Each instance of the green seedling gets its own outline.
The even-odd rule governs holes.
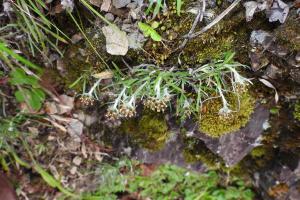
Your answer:
[[[159,24],[158,22],[153,22],[151,26],[148,25],[148,24],[141,22],[139,22],[138,25],[139,28],[143,33],[145,37],[149,37],[150,36],[152,40],[159,42],[163,39],[162,38],[155,29],[158,28]]]

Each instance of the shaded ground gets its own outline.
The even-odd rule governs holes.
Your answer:
[[[67,87],[87,70],[94,74],[102,71],[104,66],[80,34],[76,33],[79,39],[66,49],[65,57],[60,60],[56,54],[51,54],[53,62],[46,70],[41,83],[53,93],[59,101],[48,99],[37,117],[25,117],[18,122],[11,118],[8,124],[12,121],[20,125],[19,131],[28,133],[21,137],[26,141],[35,160],[61,182],[63,186],[79,193],[97,190],[101,181],[98,177],[103,173],[100,166],[104,163],[113,163],[124,155],[150,165],[170,163],[200,172],[215,168],[222,173],[230,173],[242,176],[254,185],[258,199],[295,199],[299,198],[300,160],[300,124],[295,109],[300,96],[299,43],[299,4],[287,0],[291,8],[285,23],[276,22],[270,23],[263,13],[256,13],[252,21],[246,23],[244,6],[240,5],[214,28],[196,39],[191,40],[182,53],[173,51],[184,40],[180,37],[188,32],[196,15],[184,12],[180,18],[174,13],[169,16],[159,16],[158,20],[165,24],[166,32],[160,27],[158,33],[169,41],[164,44],[143,39],[136,41],[136,45],[143,44],[146,52],[130,49],[125,57],[107,55],[104,43],[105,39],[99,30],[103,23],[98,21],[87,30],[87,35],[107,62],[114,61],[117,65],[130,66],[155,60],[156,63],[166,68],[174,66],[185,69],[213,58],[218,58],[222,52],[235,49],[238,61],[252,67],[244,72],[249,77],[254,77],[253,84],[251,89],[257,99],[257,107],[248,124],[240,130],[217,139],[198,132],[198,121],[191,119],[181,124],[169,110],[158,119],[164,121],[168,131],[156,140],[151,137],[137,136],[126,133],[120,124],[126,122],[119,120],[112,122],[105,119],[106,107],[99,104],[109,97],[109,91],[93,104],[86,103],[76,96],[83,87],[77,86],[71,90]],[[55,199],[62,194],[48,186],[33,167],[27,167],[20,162],[6,149],[0,149],[2,168],[18,189],[18,194],[21,199]],[[129,14],[139,7],[132,9],[125,7],[115,8],[103,13],[113,17],[116,24],[126,31],[128,35],[139,33],[136,19],[126,20]],[[0,81],[2,102],[7,116],[14,116],[18,105],[15,101],[11,90],[6,83],[7,79],[1,77]],[[21,145],[22,140],[8,141],[21,160],[31,163],[30,153]],[[226,2],[218,6],[208,5],[218,14],[231,4]],[[65,31],[74,34],[73,25],[67,25]],[[65,13],[58,13],[56,19],[60,24]],[[190,2],[185,8],[191,7],[195,9],[194,2]],[[138,109],[138,117],[133,120],[140,120],[142,111]],[[277,104],[274,96],[276,92],[280,96]],[[209,23],[211,19],[206,18],[202,25]],[[262,78],[268,82],[258,81]],[[173,7],[171,13],[177,9]],[[43,63],[40,59],[36,63]],[[85,10],[84,15],[89,16]],[[179,60],[185,64],[180,64]]]

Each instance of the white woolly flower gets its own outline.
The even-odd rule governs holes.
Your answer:
[[[61,2],[62,8],[68,11],[72,12],[74,7],[74,3],[73,0],[61,0]]]
[[[223,107],[219,110],[219,115],[223,116],[227,116],[232,112],[231,108],[230,110],[228,106],[225,106]]]
[[[223,106],[219,111],[219,115],[223,116],[227,116],[233,111],[228,107],[228,103],[225,97],[222,92],[221,88],[218,88],[219,92],[220,95],[222,100]]]

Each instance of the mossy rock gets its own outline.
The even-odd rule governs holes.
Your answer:
[[[178,51],[181,54],[180,57],[184,64],[189,65],[192,67],[198,64],[206,63],[206,61],[218,59],[227,51],[234,50],[237,52],[242,52],[247,54],[246,48],[249,35],[249,30],[244,25],[245,18],[244,11],[236,11],[231,15],[222,20],[218,24],[199,36],[189,40],[182,52]],[[164,43],[154,41],[150,39],[145,43],[144,48],[147,53],[149,59],[154,60],[158,64],[173,64],[178,62],[178,54],[174,50],[178,48],[182,44],[183,40],[181,36],[185,35],[190,31],[196,15],[187,12],[183,9],[181,16],[176,15],[176,5],[175,8],[171,7],[170,12],[156,20],[160,22],[160,26],[155,30],[165,39],[169,41]],[[221,8],[216,11],[216,16],[224,10]],[[199,31],[201,27],[197,27],[195,32]],[[184,4],[188,7],[189,3]],[[234,30],[240,30],[237,32]],[[200,25],[204,26],[205,24]]]
[[[138,145],[151,151],[155,151],[159,150],[163,147],[167,140],[170,134],[169,133],[167,124],[163,116],[156,113],[149,112],[145,112],[140,119],[133,119],[127,120],[123,122],[120,129],[123,132],[133,139],[133,143],[137,144]]]
[[[86,81],[89,83],[93,83],[95,79],[91,75],[102,71],[106,69],[110,66],[112,66],[112,62],[118,64],[121,59],[121,56],[114,56],[107,53],[105,43],[105,38],[101,31],[99,33],[99,29],[93,28],[95,29],[89,28],[86,32],[89,42],[85,40],[73,45],[69,46],[69,47],[65,54],[63,61],[65,68],[66,74],[64,78],[66,86],[68,87],[84,74],[87,73],[91,77]],[[73,88],[78,92],[82,92],[82,84],[78,84]]]
[[[295,105],[293,114],[295,119],[299,121],[300,121],[300,101],[298,101]]]
[[[200,149],[202,150],[197,149],[197,151],[190,149],[185,149],[183,152],[183,154],[184,158],[187,163],[192,163],[199,162],[199,161],[203,163],[210,169],[218,169],[220,166],[220,159],[218,159],[218,157],[208,150],[206,149]]]
[[[284,24],[279,27],[275,30],[275,35],[279,44],[281,44],[284,46],[289,47],[290,50],[295,51],[299,51],[300,49],[300,39],[299,35],[300,31],[300,25],[298,17],[298,14],[294,11],[289,14],[288,18]]]
[[[223,107],[222,101],[220,98],[211,100],[207,102],[203,105],[203,110],[199,118],[199,130],[209,136],[214,137],[219,137],[225,134],[233,132],[238,130],[242,127],[246,125],[250,118],[254,110],[255,101],[248,91],[245,91],[238,95],[234,94],[230,94],[226,97],[229,104],[229,108],[233,111],[229,115],[225,116],[219,114],[219,110]]]
[[[213,170],[219,170],[219,171],[233,174],[241,176],[244,176],[248,174],[244,171],[243,163],[241,162],[231,167],[227,167],[223,160],[217,155],[215,154],[211,151],[201,142],[195,138],[191,137],[192,138],[185,138],[184,141],[185,145],[186,145],[184,150],[183,153],[184,158],[187,163],[192,163],[201,162],[205,164],[208,169]]]

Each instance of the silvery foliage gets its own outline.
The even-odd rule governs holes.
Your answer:
[[[284,23],[288,15],[289,11],[289,5],[285,3],[281,0],[275,0],[271,1],[265,0],[258,0],[256,1],[248,1],[243,4],[246,9],[246,19],[247,21],[251,21],[255,13],[261,11],[265,11],[266,15],[269,20],[269,22],[274,22],[279,21],[280,23]]]

